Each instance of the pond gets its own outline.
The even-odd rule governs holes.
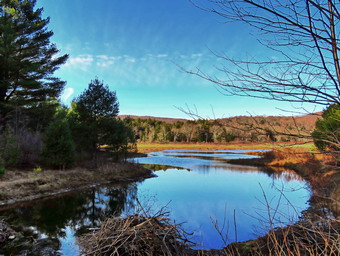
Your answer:
[[[167,150],[149,154],[148,157],[131,159],[131,161],[142,164],[154,170],[157,177],[148,179],[142,182],[115,184],[91,188],[87,190],[68,194],[50,199],[41,200],[17,206],[13,209],[0,210],[0,216],[4,216],[11,225],[21,227],[27,235],[36,239],[49,237],[59,239],[59,252],[63,255],[79,255],[76,236],[85,232],[88,228],[98,226],[100,221],[111,215],[126,215],[133,212],[137,205],[137,197],[142,206],[155,212],[165,206],[172,220],[183,224],[184,229],[193,234],[191,238],[197,243],[197,248],[220,248],[227,243],[252,239],[264,234],[270,227],[285,225],[297,221],[302,211],[308,208],[310,195],[307,182],[291,171],[276,172],[271,169],[263,169],[256,167],[231,165],[227,163],[226,159],[253,158],[258,156],[247,155],[245,150],[229,150],[209,151],[187,150]],[[25,250],[23,247],[15,250]]]

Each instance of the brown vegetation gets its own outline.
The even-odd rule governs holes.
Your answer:
[[[242,164],[291,168],[304,177],[310,182],[313,191],[312,204],[312,209],[304,213],[304,219],[295,224],[287,227],[272,228],[265,236],[255,240],[231,244],[221,250],[196,250],[190,249],[191,242],[186,246],[181,242],[186,241],[181,234],[180,226],[170,224],[167,219],[147,218],[136,215],[125,218],[116,218],[110,219],[103,223],[100,229],[83,237],[80,242],[84,247],[84,252],[90,255],[123,255],[119,253],[127,255],[211,255],[237,256],[264,255],[311,255],[315,256],[328,255],[339,255],[340,245],[340,221],[337,217],[339,213],[339,196],[337,182],[339,178],[339,172],[335,169],[326,167],[333,161],[330,157],[320,154],[313,154],[301,148],[287,148],[263,153],[263,158],[255,159],[229,160],[235,164]],[[332,211],[333,216],[320,215],[324,205]],[[208,145],[200,145],[203,147]]]
[[[103,222],[100,228],[94,232],[84,235],[78,240],[82,248],[82,253],[90,256],[103,255],[101,256],[110,255],[114,256],[127,255],[143,256],[180,255],[187,255],[190,243],[184,236],[180,226],[170,222],[165,213],[160,212],[151,217],[145,214],[141,215],[136,214],[125,218],[118,217],[110,218]]]
[[[98,169],[78,168],[63,171],[59,170],[45,170],[41,171],[25,170],[9,170],[2,176],[0,176],[0,205],[9,204],[22,201],[26,201],[53,195],[78,189],[84,188],[91,185],[122,181],[132,181],[137,180],[151,176],[151,171],[134,164],[128,163],[113,163],[104,165]]]
[[[300,145],[299,144],[284,142],[286,143],[236,143],[233,142],[228,144],[224,143],[138,143],[137,146],[138,152],[146,153],[164,150],[178,149],[199,150],[257,150],[271,150],[274,148],[294,146]],[[301,144],[301,146],[308,146],[311,144],[305,145],[307,144]]]
[[[302,221],[294,225],[283,228],[279,228],[270,230],[267,235],[254,241],[250,241],[242,243],[235,243],[228,246],[224,249],[224,254],[225,256],[264,255],[284,255],[288,256],[305,255],[315,256],[334,255],[339,255],[340,245],[340,221],[336,219],[333,218],[329,219],[309,220]]]
[[[323,203],[330,207],[334,214],[339,215],[340,211],[340,188],[338,185],[340,181],[340,172],[339,167],[336,166],[332,157],[328,155],[317,153],[311,153],[302,148],[285,148],[283,149],[276,149],[263,153],[263,157],[258,159],[232,159],[228,160],[229,163],[236,164],[259,166],[280,167],[288,168],[293,170],[308,181],[313,191],[312,201],[320,208]]]

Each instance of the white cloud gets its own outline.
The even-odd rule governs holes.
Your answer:
[[[114,64],[115,62],[111,60],[105,60],[103,61],[98,61],[96,64],[97,66],[102,67],[107,67]]]
[[[158,58],[165,58],[169,56],[166,54],[159,54],[155,56]]]
[[[194,53],[196,54],[192,54],[191,57],[192,58],[198,58],[203,56],[203,54],[201,53]]]
[[[65,66],[69,67],[85,65],[86,66],[88,66],[92,64],[94,60],[93,56],[89,55],[80,55],[76,57],[70,57],[66,63],[65,62]]]
[[[97,55],[96,57],[99,59],[106,60],[110,59],[110,56],[106,55]]]
[[[136,61],[136,59],[131,57],[129,57],[124,60],[127,62],[135,63]]]
[[[74,89],[72,88],[66,88],[61,96],[61,101],[64,103],[73,95],[74,91]]]

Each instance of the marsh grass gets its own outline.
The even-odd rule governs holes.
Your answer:
[[[231,244],[224,249],[224,255],[228,256],[235,255],[241,256],[246,255],[263,256],[267,255],[298,256],[302,255],[317,256],[324,256],[339,255],[340,251],[340,221],[334,218],[321,218],[316,220],[308,219],[284,228],[278,228],[270,230],[267,235],[256,240],[242,243]]]

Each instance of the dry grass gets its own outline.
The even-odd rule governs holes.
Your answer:
[[[180,226],[175,224],[171,223],[167,217],[167,213],[159,212],[153,216],[149,216],[146,214],[137,214],[124,218],[118,217],[110,218],[103,222],[99,229],[80,237],[78,241],[82,249],[83,255],[96,256],[103,256],[110,255],[114,256],[129,255],[141,256],[174,255],[188,255],[187,252],[192,244],[185,237]]]
[[[286,148],[286,147],[291,148],[301,148],[307,151],[314,150],[314,146],[310,143],[306,144],[284,143],[280,142],[281,143],[226,143],[220,143],[222,144],[214,143],[138,143],[137,146],[138,152],[145,153],[173,149],[184,149],[207,150],[216,150],[247,149],[251,150],[252,149],[270,149],[268,150]]]
[[[268,159],[269,160],[268,165],[273,166],[279,166],[283,167],[288,165],[301,164],[306,164],[312,162],[326,163],[331,161],[332,159],[331,157],[323,154],[320,154],[317,152],[314,154],[304,148],[299,147],[295,147],[293,148],[275,149],[271,151],[264,154],[264,158]]]
[[[329,256],[333,255],[336,256],[340,255],[340,221],[334,218],[328,219],[322,218],[315,220],[306,220],[291,226],[271,230],[267,235],[257,240],[241,243],[231,244],[224,249],[224,255],[229,256],[233,256],[237,255],[241,256],[246,255],[263,256],[267,255],[298,256],[302,255],[315,256]]]
[[[311,219],[302,221],[294,225],[283,228],[278,228],[270,230],[267,235],[256,240],[230,244],[226,248],[219,250],[195,250],[191,249],[192,243],[183,236],[183,232],[180,226],[172,224],[164,215],[160,214],[152,217],[148,217],[144,215],[134,215],[124,218],[116,217],[110,218],[103,222],[100,228],[83,236],[78,240],[84,255],[95,256],[102,256],[111,255],[115,256],[124,255],[146,256],[159,255],[173,256],[178,255],[199,256],[211,256],[215,255],[234,256],[265,256],[269,255],[292,256],[308,255],[313,256],[325,256],[340,255],[340,221],[334,218],[328,219]]]

